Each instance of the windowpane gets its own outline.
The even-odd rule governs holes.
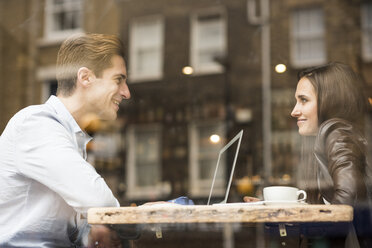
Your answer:
[[[157,162],[158,158],[158,144],[157,135],[151,131],[144,131],[138,130],[136,133],[136,156],[136,160],[140,163],[152,163]]]
[[[162,182],[161,163],[161,128],[157,125],[135,125],[129,127],[126,137],[128,148],[126,171],[126,178],[128,186],[127,197],[131,199],[138,198],[145,199],[158,196],[167,193],[168,187],[164,188],[164,182]]]
[[[209,15],[199,15],[194,18],[193,26],[192,49],[191,47],[192,55],[192,65],[196,72],[212,72],[219,71],[222,67],[214,60],[218,56],[223,56],[226,52],[226,38],[225,23],[224,16],[220,13]]]
[[[64,0],[54,0],[53,3],[53,4],[55,7],[56,8],[60,7],[61,9],[66,1]]]
[[[130,63],[131,67],[130,78],[133,80],[140,79],[144,79],[159,78],[162,74],[162,65],[163,33],[163,23],[160,17],[154,18],[147,18],[138,20],[132,23],[132,35],[130,47]]]
[[[65,33],[67,34],[71,34],[71,31],[76,31],[81,29],[82,23],[82,14],[83,0],[49,0],[46,11],[47,18],[46,19],[46,35],[55,38],[55,34],[61,34]]]
[[[216,166],[216,159],[218,152],[217,152],[214,157],[214,159],[206,160],[200,160],[200,173],[199,171],[200,179],[203,180],[205,179],[212,180],[215,172]],[[221,168],[218,172],[217,174],[216,181],[220,181],[224,180],[225,173],[223,168]]]
[[[204,179],[211,180],[213,177],[216,165],[216,160],[219,150],[217,150],[221,147],[216,145],[216,144],[202,147],[204,146],[200,143],[199,158],[199,175],[201,180],[206,180]],[[224,173],[222,173],[223,169],[219,171],[219,179],[222,179]]]
[[[316,59],[321,57],[325,54],[324,47],[324,43],[323,39],[319,38],[318,39],[314,39],[310,40],[310,46],[309,50],[313,52],[309,54],[309,57]]]
[[[160,65],[160,61],[158,59],[159,55],[159,51],[149,48],[138,49],[137,68],[137,72],[141,74],[151,74],[156,75],[159,70]]]
[[[206,22],[200,23],[200,25],[198,31],[198,37],[199,47],[200,49],[204,49],[213,46],[211,47],[221,48],[223,44],[222,27],[219,19],[215,19],[217,20]]]
[[[294,12],[292,18],[292,47],[292,61],[295,65],[300,66],[309,66],[319,64],[325,62],[326,58],[324,39],[324,26],[323,13],[322,9],[310,9],[302,10],[302,9]]]
[[[151,186],[156,185],[159,180],[158,166],[156,166],[153,164],[139,164],[136,166],[137,174],[137,179],[138,177],[137,185],[140,186]]]
[[[160,167],[159,162],[160,152],[159,141],[159,137],[158,133],[154,130],[138,129],[135,133],[136,146],[135,161],[136,174],[137,182],[137,186],[144,186],[155,185],[159,180],[159,173]]]
[[[213,53],[210,51],[203,51],[199,53],[199,65],[212,65],[216,63],[213,60],[213,56],[214,58],[217,54],[218,53]]]
[[[201,123],[199,124],[193,124],[190,132],[192,133],[191,137],[190,148],[192,150],[190,159],[191,163],[191,194],[196,195],[208,195],[209,193],[216,167],[217,160],[220,149],[223,147],[224,129],[222,123],[212,124]],[[219,168],[215,183],[215,187],[217,194],[222,192],[226,184],[226,157],[222,156],[220,161]],[[210,137],[214,134],[218,135],[221,139],[220,141],[215,143],[211,142]]]
[[[310,45],[308,40],[299,40],[297,45],[298,49],[298,57],[300,60],[304,60],[309,57],[310,52],[309,47],[310,49]]]

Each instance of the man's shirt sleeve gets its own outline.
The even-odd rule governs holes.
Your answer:
[[[16,150],[17,158],[16,166],[20,173],[41,183],[57,193],[71,206],[78,212],[82,213],[86,213],[87,209],[91,207],[119,206],[118,202],[107,185],[104,180],[89,163],[85,161],[79,153],[74,138],[61,123],[51,116],[40,114],[34,114],[25,119],[17,128]]]

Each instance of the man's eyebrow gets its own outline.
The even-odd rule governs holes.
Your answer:
[[[117,74],[113,76],[115,77],[119,77],[124,80],[128,78],[127,77],[125,74]]]

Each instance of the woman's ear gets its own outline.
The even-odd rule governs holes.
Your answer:
[[[92,77],[92,71],[86,67],[80,67],[77,73],[77,84],[79,84],[83,86],[84,87],[88,87],[90,85]]]

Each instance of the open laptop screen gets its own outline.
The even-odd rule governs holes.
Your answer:
[[[226,203],[228,198],[230,189],[232,182],[234,171],[243,134],[243,130],[241,130],[234,138],[219,151],[219,153],[213,178],[209,196],[208,199],[207,205],[209,205],[217,203]],[[227,175],[229,175],[227,184],[225,190],[224,198],[221,202],[221,198],[215,196],[220,195],[216,191],[216,185],[220,184],[223,181],[225,181],[223,177],[226,172],[226,168],[221,164],[226,163],[227,167]]]

